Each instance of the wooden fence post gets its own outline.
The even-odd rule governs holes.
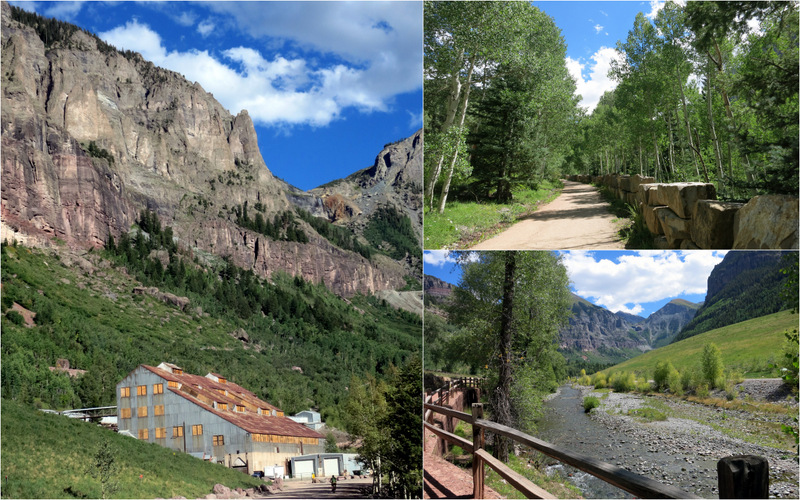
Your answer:
[[[752,455],[728,456],[718,461],[717,467],[719,492],[719,499],[741,498],[766,499],[769,494],[769,465],[766,458]]]
[[[472,403],[472,420],[471,420],[473,439],[473,455],[472,462],[473,484],[473,498],[485,498],[484,493],[484,461],[476,455],[476,451],[484,448],[484,430],[476,425],[476,421],[483,418],[483,403]]]

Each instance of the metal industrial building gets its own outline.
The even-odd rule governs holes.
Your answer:
[[[146,441],[239,469],[250,474],[278,465],[288,468],[292,457],[324,452],[324,435],[286,417],[281,410],[259,399],[251,392],[215,373],[204,376],[185,374],[181,368],[168,363],[162,363],[157,367],[141,365],[116,385],[119,431]]]

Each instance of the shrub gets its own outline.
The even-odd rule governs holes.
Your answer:
[[[600,403],[597,397],[592,396],[588,396],[583,399],[583,407],[585,412],[588,413],[594,408],[599,407]]]
[[[684,388],[682,382],[680,373],[674,369],[668,374],[667,385],[671,393],[680,396],[684,394]]]
[[[596,389],[600,389],[604,388],[608,385],[605,374],[598,372],[593,375],[591,379],[591,383]]]
[[[695,395],[701,398],[707,398],[709,395],[709,387],[706,383],[702,383],[698,385],[697,386],[695,390]]]
[[[587,375],[582,375],[578,380],[578,384],[580,385],[587,386],[592,385],[592,381],[590,377]]]
[[[636,389],[636,380],[633,373],[621,372],[614,372],[609,379],[609,383],[616,392],[630,392]]]
[[[667,386],[667,382],[670,372],[674,371],[675,369],[671,363],[662,361],[657,363],[653,376],[654,383],[657,390],[663,391]]]
[[[720,387],[724,384],[723,367],[721,355],[719,348],[713,343],[708,343],[704,348],[702,355],[702,366],[703,378],[708,384],[710,388]]]
[[[10,310],[6,313],[6,317],[14,324],[22,326],[25,322],[24,318],[18,311],[14,310]]]

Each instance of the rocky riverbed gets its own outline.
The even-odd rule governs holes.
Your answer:
[[[780,424],[791,420],[783,414],[722,409],[681,400],[652,396],[610,392],[593,394],[601,398],[601,406],[591,412],[590,418],[605,427],[609,433],[619,436],[618,444],[610,444],[606,460],[635,472],[681,488],[703,497],[718,497],[716,463],[721,458],[734,455],[758,455],[768,459],[770,470],[770,497],[775,498],[798,498],[798,460],[796,454],[766,444],[780,441],[781,436],[771,437],[767,427],[780,434]],[[631,410],[651,408],[669,418],[651,421],[628,415]],[[648,453],[630,454],[629,449],[645,449]],[[580,388],[583,396],[593,393],[591,388]],[[754,426],[760,426],[759,432],[754,432]]]

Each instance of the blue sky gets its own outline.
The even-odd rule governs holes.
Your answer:
[[[672,299],[680,298],[693,302],[700,302],[705,299],[708,277],[713,267],[721,261],[726,251],[562,251],[563,261],[569,276],[573,292],[595,304],[616,312],[622,311],[646,317],[659,309]],[[462,272],[447,251],[424,251],[424,268],[426,274],[432,275],[452,284],[458,284]]]
[[[12,2],[26,9],[73,23],[95,33],[119,49],[135,50],[156,64],[184,75],[191,82],[197,81],[234,115],[246,108],[254,122],[262,155],[271,172],[301,189],[309,189],[372,165],[384,144],[408,137],[422,126],[422,2]]]
[[[612,60],[617,57],[615,49],[618,40],[624,41],[632,28],[637,13],[642,12],[652,21],[665,2],[661,1],[536,1],[532,4],[552,17],[561,31],[567,45],[567,65],[571,74],[577,79],[578,93],[584,96],[581,105],[591,111],[595,108],[599,99],[605,91],[613,89],[616,85],[607,75]]]

